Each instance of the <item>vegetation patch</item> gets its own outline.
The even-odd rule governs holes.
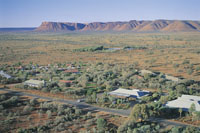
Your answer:
[[[104,50],[104,46],[93,46],[89,47],[86,47],[72,50],[75,52],[91,52],[100,51]]]

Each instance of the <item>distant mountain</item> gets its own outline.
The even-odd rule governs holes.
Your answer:
[[[168,32],[195,31],[200,31],[200,21],[180,20],[160,20],[148,21],[144,21],[130,20],[132,21],[124,22],[119,21],[115,22],[101,22],[83,23],[79,23],[59,22],[42,22],[42,23],[39,27],[34,30],[36,31],[126,31],[145,32],[150,32],[161,31]]]

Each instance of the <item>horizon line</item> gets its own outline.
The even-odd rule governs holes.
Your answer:
[[[200,21],[200,20],[190,19],[155,19],[147,20],[149,19],[144,19],[138,20],[140,19],[136,20],[138,19],[133,19],[129,20],[121,20],[113,21],[115,20],[111,21],[96,21],[84,22],[70,21],[64,21],[66,22],[62,21],[43,21],[39,22],[42,23],[39,25],[39,27],[43,22],[49,22],[64,23],[81,23],[85,24],[99,22],[105,23],[112,22],[122,22],[137,21],[155,21],[160,20],[175,21]],[[11,27],[0,27],[1,29],[4,28],[37,28],[38,26],[31,26],[29,27],[30,26],[22,27],[23,26],[17,27],[18,26],[14,27],[10,26]]]

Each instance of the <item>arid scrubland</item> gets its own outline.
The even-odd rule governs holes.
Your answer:
[[[70,61],[85,62],[101,62],[127,64],[136,64],[140,68],[144,68],[165,73],[192,79],[199,80],[200,60],[199,56],[200,52],[200,35],[198,32],[174,33],[114,33],[99,32],[93,33],[87,32],[79,33],[73,32],[75,33],[0,33],[0,64],[8,64],[21,62],[24,63],[29,63],[31,62],[39,64],[44,64],[64,62]],[[98,46],[102,46],[109,50],[104,50],[90,51],[78,52],[74,50],[76,49],[91,47],[95,47]],[[125,47],[145,47],[145,49],[122,49]],[[111,50],[107,48],[115,48]]]

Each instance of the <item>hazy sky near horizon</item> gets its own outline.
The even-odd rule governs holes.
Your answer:
[[[200,0],[0,0],[0,27],[36,27],[40,25],[42,21],[68,22],[93,22],[99,21],[103,22],[112,21],[118,21],[141,20],[169,19],[188,20],[200,20]]]

